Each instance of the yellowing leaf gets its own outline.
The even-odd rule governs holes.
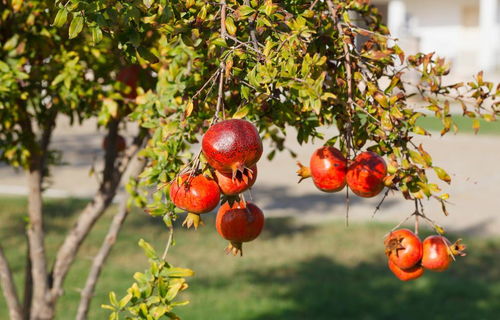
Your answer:
[[[75,16],[71,22],[69,29],[69,39],[72,39],[76,37],[82,31],[84,23],[84,20],[83,16],[79,15]]]
[[[234,21],[232,17],[227,17],[225,23],[226,29],[229,34],[233,36],[235,35],[237,31],[237,27],[235,26]]]
[[[232,117],[234,119],[241,119],[245,117],[249,112],[250,111],[250,107],[247,105],[241,108],[237,111],[236,111]]]
[[[443,181],[444,181],[449,184],[451,183],[451,178],[447,172],[443,169],[439,167],[433,167],[434,170],[439,178],[440,179]]]

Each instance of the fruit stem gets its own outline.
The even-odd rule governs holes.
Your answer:
[[[299,168],[296,172],[299,177],[301,177],[299,181],[297,182],[299,183],[303,180],[311,177],[311,175],[310,168],[305,166],[299,161],[297,161],[297,166],[298,164]]]

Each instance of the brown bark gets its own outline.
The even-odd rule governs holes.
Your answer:
[[[130,196],[125,196],[118,211],[112,221],[106,236],[97,255],[95,256],[88,276],[84,288],[81,293],[81,298],[76,317],[76,320],[86,320],[91,301],[99,277],[104,264],[114,244],[123,224],[129,213],[129,209],[127,203]],[[131,168],[131,177],[136,178],[144,169],[146,162],[142,159],[136,159]]]
[[[23,314],[19,299],[17,293],[12,274],[6,258],[3,251],[3,249],[0,245],[0,282],[2,289],[4,295],[6,300],[10,318],[12,320],[23,320]]]

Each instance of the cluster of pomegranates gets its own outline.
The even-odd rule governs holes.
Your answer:
[[[445,237],[438,235],[433,235],[428,237],[422,242],[416,234],[407,229],[399,229],[389,233],[385,239],[385,251],[388,258],[388,266],[397,278],[403,281],[408,281],[418,278],[423,275],[425,269],[438,272],[446,271],[456,255],[464,256],[465,245],[462,244],[460,239],[453,244]]]
[[[387,167],[383,158],[376,154],[368,151],[358,154],[350,164],[339,149],[329,146],[325,146],[318,149],[312,154],[309,167],[304,166],[298,161],[299,169],[297,172],[301,178],[299,182],[306,178],[312,177],[313,182],[318,189],[325,192],[336,192],[341,191],[347,185],[357,196],[368,198],[378,195],[384,189],[384,179],[387,173]]]
[[[223,200],[216,217],[216,227],[219,234],[230,243],[226,250],[227,253],[242,254],[242,243],[251,241],[258,237],[264,227],[264,217],[262,211],[255,205],[244,200],[240,194],[250,188],[255,183],[257,176],[257,163],[263,152],[262,142],[258,132],[254,125],[245,120],[236,119],[222,121],[210,127],[202,138],[202,151],[205,158],[210,167],[206,176],[203,172],[187,172],[171,183],[170,192],[170,199],[178,208],[186,210],[188,214],[183,224],[189,228],[193,225],[196,229],[201,222],[200,215],[215,210],[221,199],[221,192],[223,196]]]

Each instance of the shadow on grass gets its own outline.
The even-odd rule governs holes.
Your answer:
[[[348,266],[328,256],[318,255],[308,259],[284,266],[267,268],[253,268],[238,271],[235,275],[214,279],[193,279],[191,288],[202,287],[210,287],[230,295],[234,291],[249,290],[246,304],[227,311],[233,315],[232,320],[278,320],[311,319],[315,320],[338,319],[489,319],[499,319],[500,307],[500,269],[495,266],[500,265],[500,244],[491,242],[474,249],[470,256],[461,259],[452,265],[450,269],[442,273],[426,272],[420,279],[410,282],[402,282],[396,279],[388,269],[383,255],[355,266]],[[218,319],[215,314],[205,319]],[[238,285],[234,284],[235,279],[242,282]]]

